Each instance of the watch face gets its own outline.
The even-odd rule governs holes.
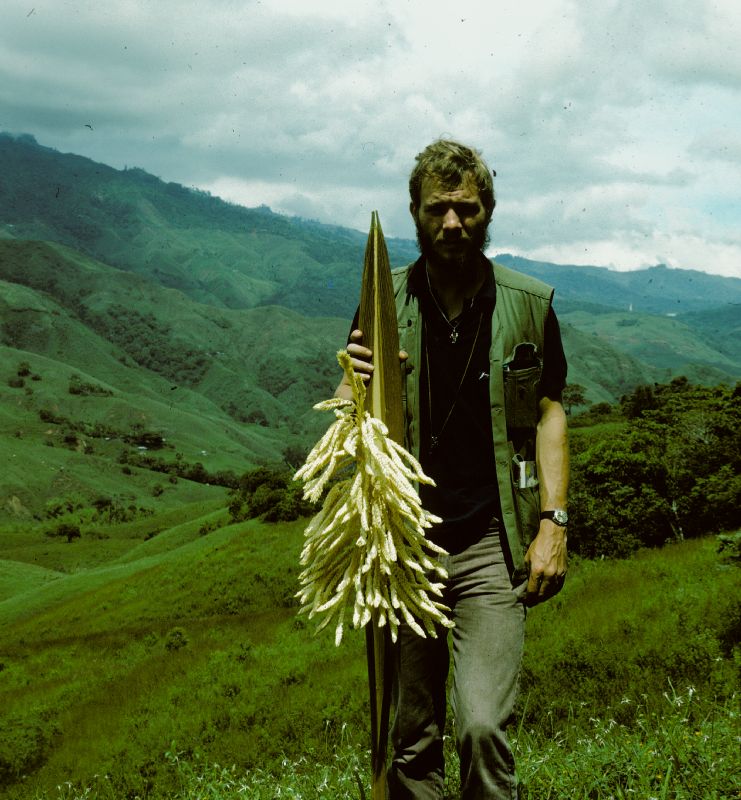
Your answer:
[[[553,512],[553,517],[554,521],[560,525],[566,525],[568,521],[568,515],[566,511],[561,509],[558,509]]]

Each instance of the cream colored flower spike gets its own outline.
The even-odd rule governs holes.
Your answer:
[[[453,627],[445,612],[450,610],[436,599],[442,595],[442,585],[429,579],[448,577],[434,557],[446,551],[426,539],[425,530],[440,520],[423,509],[413,483],[434,484],[411,454],[389,437],[386,425],[366,410],[366,390],[362,380],[354,374],[347,351],[339,351],[337,359],[353,385],[353,401],[332,399],[313,406],[319,410],[333,410],[337,418],[294,477],[305,481],[304,498],[316,503],[331,479],[343,476],[328,492],[321,509],[306,528],[298,597],[309,617],[324,616],[318,630],[335,623],[335,644],[341,643],[347,610],[352,607],[352,627],[360,628],[375,618],[379,627],[388,626],[394,642],[402,619],[420,636],[436,636],[435,626]]]

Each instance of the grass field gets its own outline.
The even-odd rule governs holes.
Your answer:
[[[41,798],[359,797],[358,780],[367,781],[366,685],[362,635],[349,635],[339,649],[296,613],[294,598],[303,523],[224,525],[204,534],[204,521],[227,522],[217,501],[195,503],[107,529],[107,538],[68,542],[46,537],[34,526],[6,526],[0,538],[0,796],[21,800]],[[643,552],[626,561],[575,563],[563,594],[530,614],[519,723],[515,734],[524,798],[589,797],[738,798],[738,720],[734,695],[739,671],[739,568],[720,559],[714,538]],[[452,754],[448,793],[456,795],[455,760]]]

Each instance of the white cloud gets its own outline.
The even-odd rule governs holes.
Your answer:
[[[741,192],[741,81],[741,17],[732,0],[640,1],[608,0],[594,5],[560,0],[449,3],[438,0],[355,0],[351,2],[283,0],[159,0],[67,1],[30,9],[27,2],[6,0],[0,34],[0,129],[32,132],[42,143],[116,165],[138,165],[165,179],[202,187],[230,199],[366,230],[369,210],[378,208],[388,235],[414,236],[407,209],[406,181],[415,153],[436,136],[450,135],[479,147],[497,171],[498,204],[491,240],[502,249],[559,254],[563,260],[635,266],[661,258],[668,263],[741,275],[741,244],[736,233]]]
[[[695,269],[729,277],[741,277],[738,257],[741,250],[740,246],[709,241],[693,235],[675,236],[657,232],[642,237],[634,236],[620,242],[608,239],[575,241],[568,244],[546,245],[530,249],[512,249],[512,253],[536,260],[576,265],[601,265],[620,270],[632,270],[662,264],[675,268]],[[497,252],[495,247],[491,253]]]

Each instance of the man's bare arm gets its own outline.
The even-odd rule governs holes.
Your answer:
[[[561,401],[544,397],[540,402],[540,418],[537,429],[536,456],[540,489],[541,510],[565,509],[567,505],[567,496],[569,477],[568,433],[566,416]],[[546,599],[560,590],[567,569],[566,528],[558,525],[550,519],[541,520],[538,534],[529,547],[525,560],[529,568],[528,597],[531,602],[538,602]]]

